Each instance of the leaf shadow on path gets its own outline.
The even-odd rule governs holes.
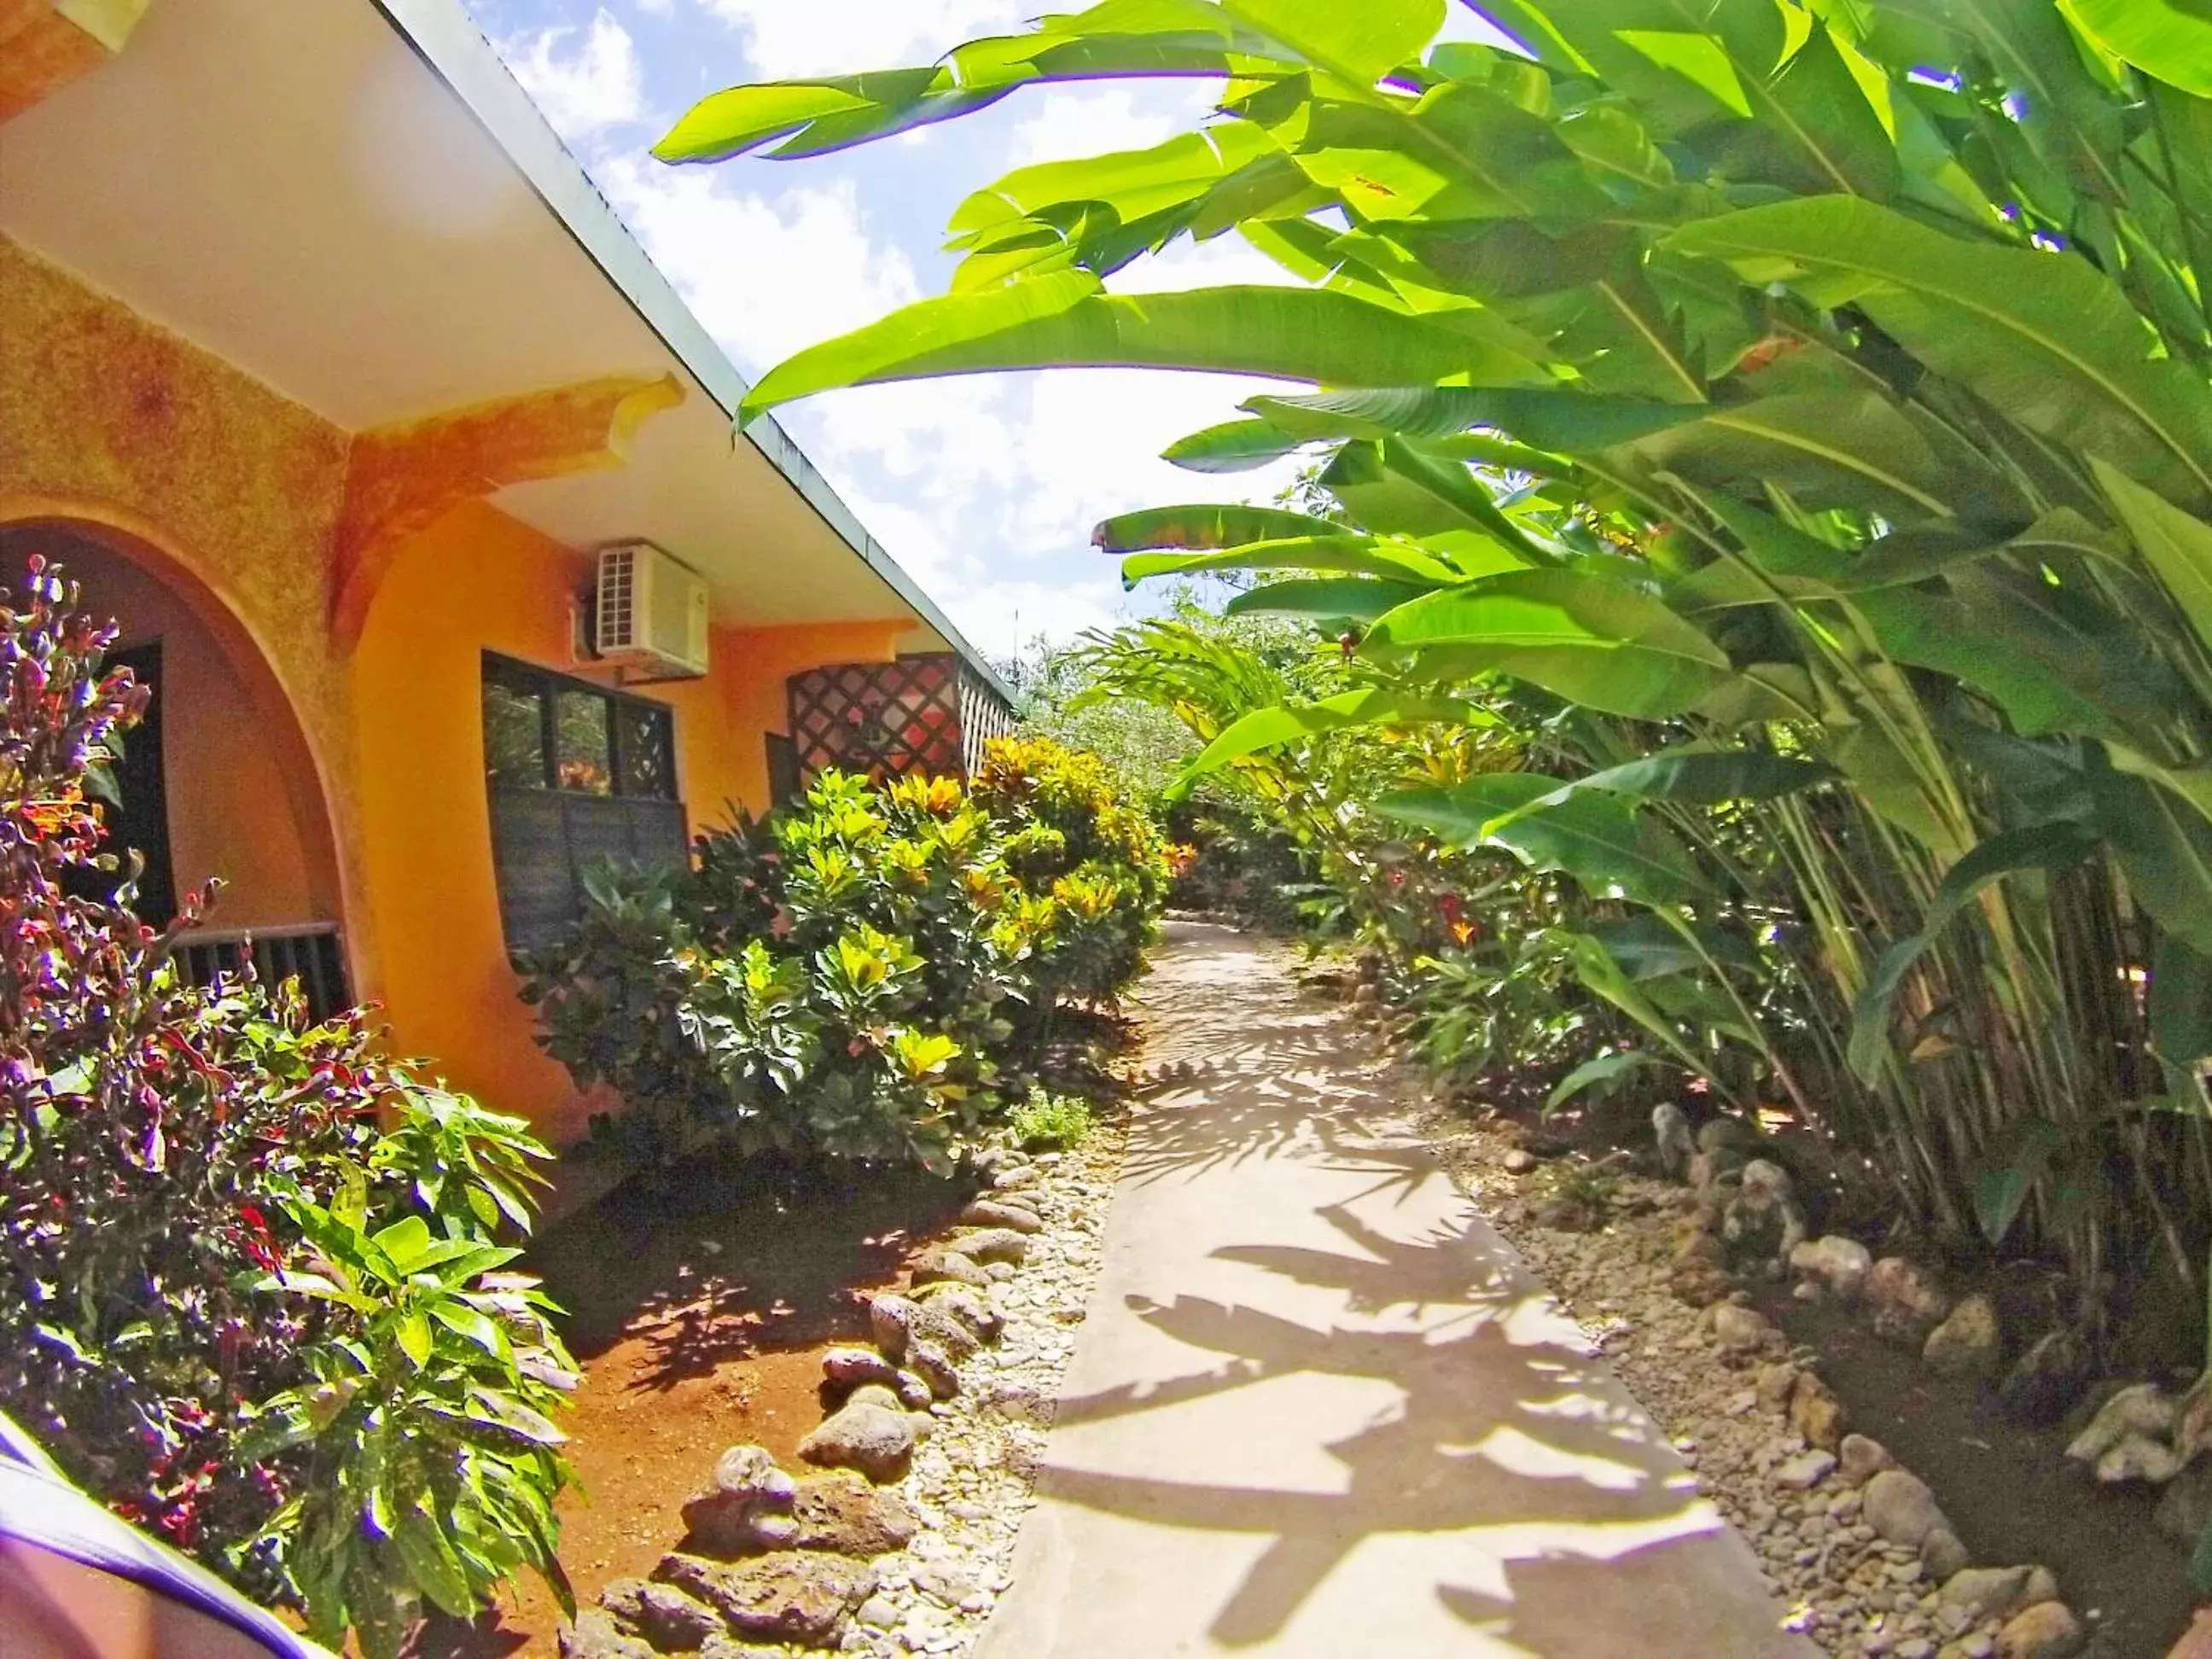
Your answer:
[[[1167,1057],[1144,1077],[1123,1185],[1134,1217],[1209,1219],[1215,1205],[1266,1183],[1253,1243],[1209,1237],[1178,1267],[1172,1246],[1148,1256],[1115,1305],[1099,1310],[1116,1334],[1104,1374],[1132,1380],[1060,1400],[1038,1496],[1160,1528],[1266,1540],[1205,1626],[1213,1649],[1307,1652],[1298,1616],[1358,1553],[1382,1548],[1323,1619],[1343,1620],[1344,1595],[1425,1590],[1474,1652],[1586,1659],[1773,1659],[1814,1650],[1780,1631],[1750,1553],[1706,1501],[1662,1433],[1407,1127],[1396,1083],[1340,1012],[1318,1007],[1249,945],[1231,941],[1157,981]],[[1224,1399],[1237,1410],[1177,1419],[1176,1407]],[[1340,1485],[1314,1478],[1316,1449],[1342,1468]],[[1389,1650],[1389,1619],[1378,1607],[1372,1651]],[[1148,1425],[1137,1437],[1106,1426],[1129,1419]],[[1223,1279],[1214,1262],[1259,1275]]]

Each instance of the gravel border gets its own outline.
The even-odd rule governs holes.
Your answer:
[[[1798,1490],[1789,1468],[1804,1469],[1808,1443],[1757,1384],[1761,1361],[1723,1353],[1709,1316],[1673,1292],[1685,1188],[1624,1172],[1610,1182],[1606,1220],[1593,1231],[1564,1231],[1540,1222],[1551,1168],[1521,1153],[1511,1125],[1478,1121],[1437,1100],[1411,1066],[1395,1066],[1400,1089],[1448,1170],[1594,1342],[1696,1474],[1699,1486],[1753,1547],[1790,1627],[1844,1659],[1987,1659],[1999,1653],[2003,1621],[1946,1603],[1917,1552],[1887,1544],[1861,1516],[1862,1491],[1820,1472],[1808,1490]],[[1818,1356],[1801,1348],[1788,1354],[1790,1363],[1815,1370]]]
[[[1024,1193],[1036,1197],[1043,1222],[1020,1267],[993,1286],[988,1297],[1006,1319],[1004,1335],[960,1365],[960,1393],[932,1407],[935,1431],[915,1455],[909,1474],[892,1486],[914,1509],[921,1527],[907,1549],[874,1560],[878,1584],[843,1637],[842,1650],[893,1659],[912,1653],[961,1656],[969,1653],[1012,1577],[1013,1552],[1024,1518],[1035,1504],[1034,1485],[1064,1376],[1101,1265],[1103,1232],[1128,1140],[1126,1122],[1103,1120],[1077,1151],[1031,1158]]]

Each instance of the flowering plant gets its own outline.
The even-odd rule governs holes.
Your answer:
[[[374,1344],[399,1298],[388,1285],[362,1284],[347,1298],[319,1295],[307,1262],[332,1254],[313,1219],[338,1204],[368,1232],[412,1224],[472,1251],[491,1247],[494,1228],[526,1224],[540,1148],[520,1124],[423,1084],[411,1066],[381,1054],[361,1010],[313,1024],[295,985],[264,988],[248,975],[201,988],[185,982],[173,956],[212,894],[189,894],[176,921],[157,931],[133,915],[129,874],[112,901],[72,895],[71,872],[118,865],[101,847],[106,768],[148,700],[126,672],[100,672],[113,632],[76,609],[74,588],[34,557],[18,603],[0,593],[0,1406],[43,1441],[70,1475],[128,1517],[223,1571],[259,1600],[298,1606],[333,1639],[354,1622],[368,1659],[390,1653],[420,1597],[471,1612],[494,1581],[522,1565],[552,1569],[550,1500],[567,1475],[557,1457],[510,1428],[456,1425],[418,1397],[392,1394],[372,1434],[342,1411],[313,1411],[270,1437],[283,1402]],[[307,1505],[367,1482],[380,1502],[414,1504],[428,1492],[525,1490],[514,1507],[534,1525],[450,1578],[428,1559],[382,1550],[359,1511],[320,1535],[306,1524]],[[559,1356],[542,1306],[526,1303],[478,1334],[507,1358],[476,1381],[487,1399],[544,1403],[522,1355]],[[441,1499],[443,1525],[465,1523],[470,1505]],[[411,1463],[383,1456],[404,1441]],[[517,1473],[485,1475],[504,1456]]]

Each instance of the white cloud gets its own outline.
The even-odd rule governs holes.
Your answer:
[[[635,44],[627,30],[604,9],[596,14],[582,42],[563,55],[561,48],[575,29],[555,26],[501,44],[501,52],[515,76],[556,131],[570,143],[580,142],[611,126],[638,119],[642,112],[642,75]]]
[[[850,181],[791,189],[771,199],[731,188],[726,175],[706,169],[672,169],[635,156],[611,160],[599,170],[601,185],[651,255],[740,368],[751,377],[802,347],[854,328],[921,296],[914,267],[903,252],[871,237]]]
[[[1178,88],[1137,88],[1123,86],[1078,87],[1061,85],[1045,88],[1026,118],[1014,130],[1009,143],[1008,168],[1150,147],[1198,125],[1213,100],[1200,88],[1199,96],[1191,95],[1191,82]]]
[[[849,73],[932,62],[954,46],[981,34],[1017,32],[1039,9],[1035,0],[699,0],[701,4],[731,24],[745,37],[750,70],[761,79],[785,79]]]
[[[1158,459],[1164,446],[1198,427],[1229,418],[1255,383],[1227,376],[1089,370],[959,378],[852,389],[787,407],[779,417],[874,535],[984,650],[1010,653],[1039,634],[1061,640],[1127,612],[1115,563],[1088,544],[1097,520],[1139,507],[1176,501],[1265,499],[1287,481],[1287,469],[1218,477],[1183,473]],[[618,210],[712,335],[751,377],[804,346],[878,319],[937,287],[870,210],[854,173],[774,177],[745,168],[666,168],[633,151],[599,148],[593,171]],[[1027,161],[1151,144],[1203,118],[1210,88],[1054,88],[964,167]],[[808,69],[830,67],[823,54],[889,14],[856,0],[703,0],[742,22],[757,15],[774,52],[778,27],[817,53]],[[1271,263],[1234,236],[1132,266],[1114,285],[1133,294],[1222,282],[1282,280]],[[981,0],[915,0],[854,51],[859,63],[894,61],[903,28],[933,52],[973,25],[1012,21],[1036,0],[988,8]]]

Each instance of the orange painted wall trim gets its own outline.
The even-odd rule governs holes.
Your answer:
[[[577,1139],[606,1101],[579,1095],[563,1071],[540,1052],[505,948],[492,855],[482,723],[482,659],[486,651],[607,684],[610,676],[571,663],[571,605],[591,583],[593,562],[481,502],[466,501],[400,544],[350,658],[368,900],[386,950],[381,992],[398,1048],[436,1057],[454,1085],[530,1118],[555,1142]],[[870,623],[761,629],[714,629],[707,678],[622,688],[673,709],[679,787],[696,833],[728,822],[734,807],[761,813],[769,805],[764,737],[783,725],[786,677],[808,666],[892,655],[904,623]]]

